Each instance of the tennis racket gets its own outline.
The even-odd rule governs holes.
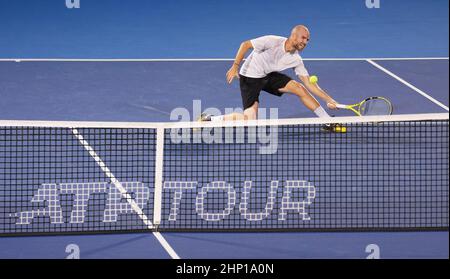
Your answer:
[[[393,111],[393,106],[391,102],[387,99],[383,97],[370,97],[358,103],[351,105],[336,104],[338,108],[351,110],[359,116],[380,115],[391,115]]]

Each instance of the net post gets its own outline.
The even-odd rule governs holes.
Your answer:
[[[164,136],[165,128],[161,126],[157,128],[156,141],[156,145],[155,168],[155,177],[154,200],[153,221],[156,231],[161,223],[162,197],[163,177],[163,168],[164,146]]]

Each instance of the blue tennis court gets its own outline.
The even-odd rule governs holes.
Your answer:
[[[270,1],[231,1],[231,7],[239,5],[240,11],[230,13],[230,4],[197,1],[193,3],[159,2],[136,0],[125,5],[120,1],[81,1],[80,9],[68,9],[63,0],[52,0],[45,3],[22,0],[13,2],[0,0],[0,22],[7,27],[0,30],[0,36],[6,43],[0,45],[0,120],[127,122],[177,122],[180,110],[189,112],[190,122],[202,109],[215,108],[223,113],[228,109],[242,107],[238,81],[228,85],[224,77],[242,40],[268,34],[284,35],[299,21],[309,26],[312,31],[311,42],[302,55],[309,73],[319,76],[320,86],[341,103],[352,103],[370,96],[386,96],[394,103],[394,115],[448,113],[449,102],[448,21],[448,1],[381,1],[380,8],[368,9],[363,0],[354,0],[338,3],[327,1],[288,3],[282,7]],[[163,232],[159,233],[146,232],[85,235],[21,236],[0,237],[0,258],[65,258],[73,254],[72,244],[79,248],[81,258],[313,258],[365,258],[379,250],[380,258],[448,258],[448,214],[447,210],[447,231],[371,232]],[[313,118],[314,114],[305,108],[297,98],[288,95],[281,98],[262,93],[260,98],[261,108],[276,109],[279,119]],[[107,158],[116,152],[134,159],[132,151],[104,149],[93,157]],[[424,159],[419,158],[417,162],[441,162],[449,155],[437,152]],[[85,151],[74,139],[73,154],[83,162],[89,160],[77,154]],[[116,161],[104,159],[112,174],[121,169]],[[187,170],[183,160],[200,158],[187,156],[174,163],[172,167]],[[229,168],[227,175],[234,173],[236,180],[243,181],[248,175],[238,175],[237,169]],[[336,117],[349,116],[349,111],[330,111]],[[417,22],[417,13],[422,14],[423,22]],[[154,167],[150,159],[145,167]],[[87,166],[96,167],[95,159]],[[154,141],[153,135],[149,135],[149,143]],[[294,77],[293,71],[286,71],[288,75]],[[152,152],[142,158],[152,158]],[[446,189],[448,204],[448,179]]]

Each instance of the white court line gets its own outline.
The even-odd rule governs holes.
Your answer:
[[[77,129],[71,127],[71,130],[74,135],[88,152],[91,156],[101,168],[104,173],[109,177],[111,181],[114,185],[119,191],[125,199],[129,202],[131,206],[138,215],[149,229],[151,230],[155,227],[150,220],[145,214],[142,210],[127,192],[127,191],[117,179],[94,150],[78,131]],[[181,259],[174,250],[162,235],[158,232],[152,232],[153,234],[172,259]]]
[[[449,57],[416,57],[396,58],[394,57],[390,58],[386,57],[386,58],[379,57],[381,58],[303,58],[304,61],[356,61],[377,60],[381,61],[386,60],[393,60],[406,61],[425,60],[449,60]]]
[[[172,58],[150,59],[99,59],[95,58],[91,59],[81,59],[59,58],[1,58],[0,62],[66,62],[203,62],[230,61],[234,61],[234,58]],[[372,58],[303,58],[304,61],[359,61],[376,60],[380,61],[387,60],[412,60],[449,60],[449,57],[420,57],[398,58],[382,58],[384,57],[377,58]]]
[[[148,110],[160,113],[166,115],[170,116],[172,114],[166,111],[161,110],[155,107],[146,105],[142,105],[131,103],[130,104],[130,105],[141,109]]]
[[[403,60],[410,60],[414,61],[415,60],[449,60],[449,57],[418,57],[414,58],[367,58],[370,60],[377,60],[381,61],[386,60],[398,60],[402,61]],[[365,60],[367,60],[366,58]]]
[[[366,61],[368,62],[380,70],[397,80],[407,86],[421,95],[428,99],[432,102],[439,106],[447,111],[449,111],[449,107],[446,106],[423,91],[416,87],[411,84],[393,73],[380,65],[369,59]]]

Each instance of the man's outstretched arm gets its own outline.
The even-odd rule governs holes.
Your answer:
[[[234,78],[235,77],[239,77],[238,74],[239,66],[245,56],[246,52],[253,47],[252,43],[249,40],[242,43],[241,44],[239,49],[236,55],[234,62],[232,66],[229,70],[226,75],[228,84],[229,83],[231,83]]]
[[[305,86],[308,90],[310,92],[317,96],[321,99],[326,102],[328,107],[331,109],[336,109],[336,101],[323,90],[320,87],[316,82],[316,84],[312,84],[309,80],[309,76],[299,76],[300,79]]]

